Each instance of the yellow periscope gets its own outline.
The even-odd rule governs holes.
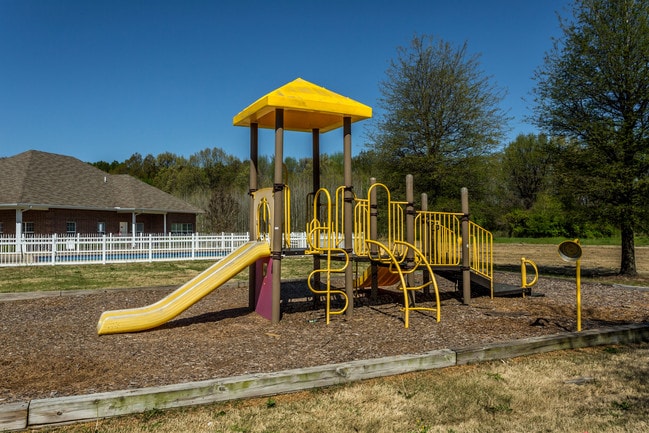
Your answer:
[[[102,314],[97,325],[97,331],[99,335],[142,331],[159,326],[174,318],[229,280],[247,267],[253,264],[258,260],[270,256],[270,248],[267,242],[250,241],[228,255],[156,303],[144,307],[107,311]]]

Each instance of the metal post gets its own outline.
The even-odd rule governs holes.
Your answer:
[[[414,183],[412,174],[408,174],[406,177],[406,241],[414,246]],[[406,268],[411,269],[414,265],[414,251],[409,247],[406,253]],[[409,287],[414,287],[414,273],[409,273],[407,276],[407,283]],[[410,292],[411,299],[410,300],[412,305],[414,305],[414,293]]]
[[[369,195],[369,205],[370,219],[369,223],[370,239],[373,240],[377,240],[378,236],[378,230],[377,215],[378,209],[376,188],[372,188]],[[378,300],[378,266],[375,261],[371,261],[371,289],[370,296],[372,300]],[[378,247],[374,244],[370,244],[370,252],[372,257],[376,256],[378,252]],[[376,178],[372,177],[370,180],[370,185],[373,185],[377,183]]]
[[[250,167],[249,176],[249,240],[253,241],[257,240],[256,225],[256,211],[254,203],[254,194],[258,188],[258,123],[251,123],[250,128]],[[256,302],[257,272],[257,268],[256,264],[252,264],[249,268],[249,308],[253,311],[256,307]]]
[[[321,205],[319,195],[316,199],[317,192],[320,188],[320,143],[319,138],[320,136],[318,127],[312,130],[312,153],[313,163],[312,186],[314,197],[317,201],[314,207],[316,210],[312,218],[320,219],[320,207]],[[320,269],[320,256],[314,253],[313,260],[313,269],[316,270]],[[319,288],[321,279],[320,277],[320,273],[314,273],[314,287]],[[314,295],[314,307],[318,307],[320,299],[318,295]]]
[[[470,267],[469,244],[469,214],[468,191],[464,186],[461,190],[461,203],[462,213],[461,230],[462,244],[461,248],[462,258],[462,273],[463,295],[463,305],[470,305],[471,299],[471,280]]]
[[[343,121],[344,145],[344,184],[345,188],[344,195],[344,243],[345,249],[350,258],[353,252],[353,241],[352,237],[353,225],[353,202],[352,179],[352,160],[351,121],[351,117],[344,117]],[[353,311],[353,298],[354,294],[353,281],[353,269],[350,262],[345,271],[345,288],[349,303],[348,307],[345,314],[352,317]]]
[[[581,309],[581,276],[580,278],[581,270],[580,259],[577,259],[576,264],[576,299],[577,321],[577,332],[581,331],[582,326],[581,325],[582,320]]]
[[[284,110],[278,108],[275,112],[275,145],[274,168],[274,183],[273,188],[274,212],[272,224],[271,239],[272,244],[271,249],[272,263],[272,311],[271,315],[273,324],[279,323],[280,319],[281,266],[282,245],[283,241],[284,209],[283,158]]]
[[[428,260],[430,252],[431,244],[430,246],[431,240],[427,233],[420,233],[422,246],[422,252]],[[430,295],[430,287],[426,284],[431,281],[431,276],[426,268],[422,273],[422,281],[425,286],[424,289],[424,295]],[[421,210],[424,212],[428,211],[428,198],[426,193],[421,193]],[[428,230],[427,228],[423,230]]]

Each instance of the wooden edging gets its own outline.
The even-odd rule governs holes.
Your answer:
[[[269,373],[253,374],[213,380],[84,395],[33,400],[28,403],[13,403],[0,406],[0,430],[18,430],[34,427],[99,419],[108,417],[138,413],[153,409],[164,409],[185,406],[199,405],[223,401],[280,394],[379,377],[498,359],[503,359],[545,352],[601,345],[636,343],[649,340],[649,323],[537,337],[454,350],[444,349],[417,355],[405,355],[363,360]]]

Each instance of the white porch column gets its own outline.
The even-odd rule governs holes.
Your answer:
[[[16,253],[22,252],[22,248],[23,218],[23,213],[22,209],[16,209],[16,229],[15,231]]]
[[[132,246],[135,247],[136,243],[136,213],[134,210],[132,213]]]

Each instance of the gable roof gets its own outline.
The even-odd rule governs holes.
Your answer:
[[[91,165],[69,156],[31,150],[14,156],[0,159],[0,208],[31,208],[36,209],[59,208],[154,213],[178,212],[183,213],[203,213],[201,209],[128,175],[111,175]]]
[[[323,133],[342,127],[344,117],[349,116],[353,122],[367,119],[372,117],[372,108],[363,104],[297,77],[297,79],[263,96],[236,115],[233,119],[233,126],[248,126],[252,123],[257,123],[260,128],[275,128],[275,109],[284,109],[284,129],[290,131],[310,132],[314,129],[318,129]]]

